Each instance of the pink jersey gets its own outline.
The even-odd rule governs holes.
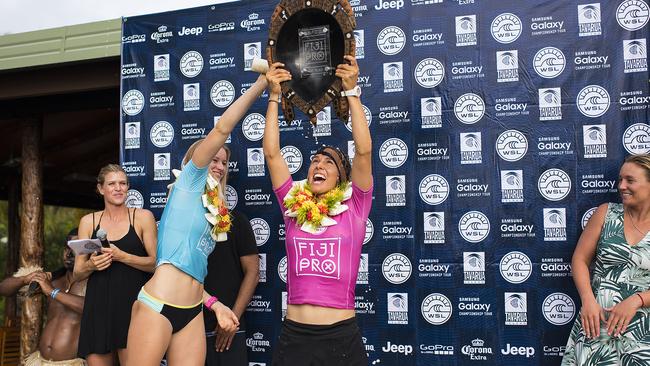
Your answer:
[[[294,218],[284,216],[286,231],[286,249],[288,262],[287,279],[288,304],[309,304],[334,308],[355,309],[355,289],[366,224],[372,202],[372,188],[365,192],[352,183],[352,198],[344,202],[350,209],[332,218],[337,221],[336,225],[327,227],[318,234],[313,234],[302,231]],[[283,200],[292,187],[293,181],[291,177],[274,191],[284,214]]]

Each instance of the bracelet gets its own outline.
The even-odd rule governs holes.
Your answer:
[[[211,309],[211,308],[218,300],[219,299],[215,296],[212,296],[205,300],[204,305],[206,308]]]
[[[278,103],[276,104],[280,105],[280,102],[278,100],[270,99],[269,98],[269,102]]]
[[[645,307],[645,303],[643,297],[638,293],[634,293],[641,299],[642,303],[642,307]]]
[[[54,299],[55,299],[57,295],[60,291],[60,289],[58,288],[54,288],[56,289],[53,289],[50,295],[51,298]]]

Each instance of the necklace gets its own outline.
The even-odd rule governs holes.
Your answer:
[[[292,187],[283,200],[284,207],[287,209],[285,213],[286,216],[295,218],[297,223],[301,226],[301,230],[311,233],[316,233],[323,227],[335,225],[337,222],[332,217],[340,214],[348,209],[348,206],[341,203],[350,199],[352,194],[351,183],[347,183],[336,187],[323,195],[319,199],[315,196],[306,180],[294,182]]]
[[[634,228],[638,232],[644,236],[647,234],[647,230],[645,233],[640,230],[636,225],[632,219],[632,215],[628,212],[626,211],[629,218],[630,218],[630,222]]]

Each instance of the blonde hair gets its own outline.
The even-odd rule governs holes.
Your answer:
[[[638,154],[636,155],[631,155],[627,157],[624,161],[624,163],[632,163],[637,165],[645,170],[646,179],[650,181],[650,154]]]
[[[225,202],[225,188],[227,183],[228,173],[229,172],[228,165],[231,155],[231,151],[229,147],[223,144],[222,149],[224,149],[226,153],[226,163],[225,172],[219,182],[221,187],[219,191],[219,198]],[[185,166],[191,159],[197,147],[206,139],[202,138],[194,142],[187,150],[182,161],[182,165]]]
[[[122,173],[126,176],[127,187],[129,184],[128,177],[123,169],[120,165],[114,164],[108,164],[101,168],[96,179],[98,186],[102,186],[105,182],[106,176],[110,173]],[[97,187],[97,193],[99,193],[99,187]]]

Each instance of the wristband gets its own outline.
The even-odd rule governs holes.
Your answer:
[[[277,100],[271,99],[269,99],[269,102],[277,103],[279,106],[280,102]]]
[[[642,303],[642,307],[645,307],[645,305],[643,297],[638,293],[635,294],[641,299]]]
[[[54,299],[55,299],[57,295],[60,291],[60,289],[58,288],[54,288],[56,289],[53,289],[50,295],[51,298]]]
[[[212,296],[205,300],[204,305],[206,308],[211,309],[212,305],[214,305],[218,300],[219,299],[215,296]]]

